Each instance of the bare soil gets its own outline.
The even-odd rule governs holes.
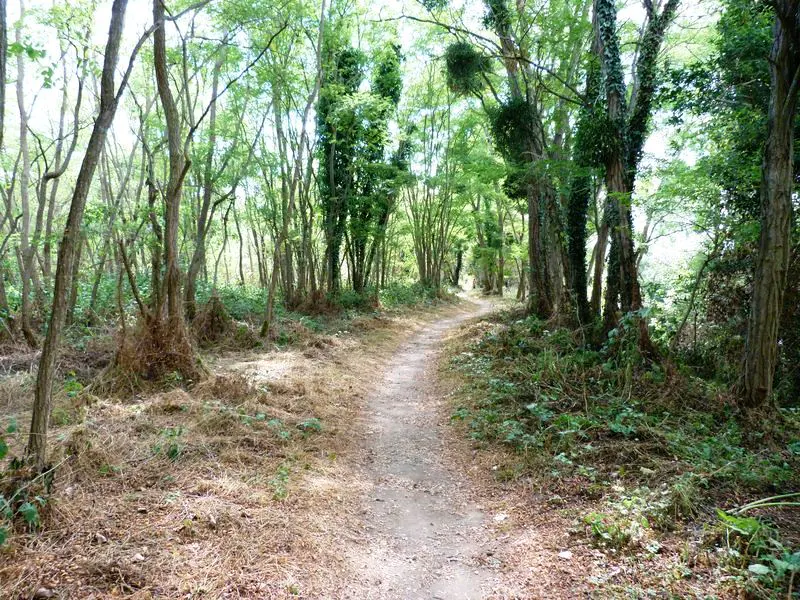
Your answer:
[[[363,542],[348,551],[351,570],[359,576],[349,593],[353,598],[470,599],[506,596],[510,593],[494,553],[494,541],[487,528],[491,517],[456,466],[445,457],[441,417],[443,402],[436,390],[436,358],[443,335],[473,314],[475,310],[437,321],[407,342],[395,355],[377,390],[370,396],[364,420],[368,436],[362,455],[363,467],[369,486],[364,498]]]

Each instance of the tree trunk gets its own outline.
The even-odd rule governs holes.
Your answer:
[[[221,51],[214,64],[212,77],[211,102],[209,109],[209,146],[204,167],[202,189],[202,200],[196,224],[195,243],[194,250],[186,276],[185,289],[185,302],[187,319],[193,320],[196,313],[196,283],[199,272],[205,261],[206,247],[206,238],[213,186],[213,160],[216,142],[217,101],[220,71],[224,62],[225,53]]]
[[[592,291],[589,304],[591,313],[594,318],[598,318],[601,312],[602,292],[602,282],[608,239],[609,235],[608,228],[608,222],[604,213],[597,229],[597,240],[594,252],[594,259],[592,285]]]
[[[773,29],[774,39],[769,62],[771,78],[768,133],[762,169],[761,198],[761,229],[741,381],[742,405],[747,408],[757,408],[765,405],[771,396],[778,351],[778,330],[787,277],[791,244],[792,195],[793,187],[793,139],[798,87],[800,80],[800,0],[783,0],[775,3],[776,17]]]
[[[114,76],[117,63],[127,0],[114,0],[108,37],[104,55],[100,95],[100,107],[75,184],[66,226],[59,249],[49,325],[43,347],[38,369],[30,434],[26,453],[28,460],[42,470],[46,462],[47,435],[52,399],[52,387],[58,353],[59,338],[65,322],[67,310],[67,294],[71,287],[71,276],[81,232],[82,219],[91,184],[105,141],[108,130],[114,118],[120,95],[115,91]]]
[[[181,202],[183,182],[188,170],[189,164],[184,155],[182,139],[180,131],[180,116],[170,87],[166,53],[165,10],[162,0],[153,0],[153,15],[156,26],[154,32],[154,66],[158,91],[164,113],[167,132],[169,163],[169,171],[165,197],[164,251],[165,255],[164,298],[166,302],[166,312],[170,327],[177,328],[185,333],[185,326],[183,322],[182,300],[180,292],[180,274],[178,260],[179,211]]]
[[[74,321],[74,313],[77,302],[79,283],[79,276],[82,251],[86,243],[85,236],[82,235],[78,241],[74,260],[72,273],[70,277],[71,283],[66,315],[65,324],[68,327],[72,325]]]
[[[38,342],[32,328],[31,319],[32,308],[31,299],[31,283],[33,275],[34,257],[34,249],[30,242],[30,227],[31,223],[29,197],[30,168],[31,164],[28,140],[28,116],[25,106],[25,52],[19,52],[17,56],[17,80],[16,85],[17,101],[19,112],[19,140],[22,163],[20,167],[19,185],[22,216],[20,235],[19,249],[21,268],[21,309],[20,322],[22,332],[28,344],[33,348],[38,348]],[[16,28],[16,44],[24,44],[22,29],[25,12],[24,0],[20,0],[20,15]]]
[[[571,179],[567,204],[568,270],[569,284],[576,307],[580,325],[589,325],[597,313],[591,310],[587,292],[586,250],[587,220],[590,201],[594,194],[592,169],[599,166],[594,158],[597,154],[591,129],[597,126],[598,115],[596,114],[595,105],[599,99],[601,71],[597,36],[593,37],[593,55],[590,59],[585,90],[585,99],[579,115],[573,153],[573,167],[575,171]]]
[[[637,313],[643,308],[632,231],[631,199],[637,170],[651,113],[652,97],[655,90],[656,61],[667,27],[674,17],[679,0],[667,0],[661,13],[657,13],[652,3],[647,5],[648,21],[637,49],[636,74],[630,106],[626,107],[626,90],[620,53],[616,7],[613,0],[595,0],[595,52],[601,57],[605,81],[607,112],[610,129],[607,142],[605,166],[607,196],[605,218],[609,225],[612,241],[606,290],[605,330],[609,330],[616,325],[617,294],[621,298],[621,309],[627,313]],[[658,355],[651,341],[646,319],[636,314],[640,351],[651,358]]]

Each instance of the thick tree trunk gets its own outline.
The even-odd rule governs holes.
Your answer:
[[[46,464],[47,435],[52,399],[52,387],[58,353],[59,339],[65,322],[67,310],[67,294],[71,287],[71,279],[75,257],[80,239],[83,215],[94,173],[98,164],[107,133],[115,114],[119,99],[114,82],[114,74],[117,64],[127,0],[114,0],[107,43],[105,48],[100,95],[100,107],[75,184],[66,226],[59,249],[56,271],[50,320],[41,355],[35,389],[35,397],[29,438],[26,455],[40,470]]]
[[[571,178],[567,207],[568,261],[569,259],[568,278],[580,325],[589,325],[597,313],[591,310],[587,292],[586,252],[587,220],[590,201],[594,195],[594,178],[592,169],[600,166],[595,159],[597,155],[592,128],[597,126],[598,116],[594,107],[599,100],[601,69],[598,42],[598,36],[593,37],[593,55],[588,69],[584,103],[579,114],[573,154],[574,173]]]
[[[616,6],[612,0],[595,0],[595,51],[602,59],[606,93],[607,112],[610,128],[605,164],[607,197],[605,217],[609,225],[612,244],[609,263],[604,326],[607,331],[616,325],[617,296],[619,295],[621,309],[627,313],[637,313],[643,308],[632,231],[631,199],[637,170],[651,113],[652,96],[655,90],[656,62],[667,27],[674,17],[679,0],[668,0],[659,15],[652,3],[646,5],[648,22],[638,47],[635,81],[630,106],[626,107],[626,92],[618,38]],[[651,341],[646,321],[640,314],[636,318],[640,351],[651,358],[658,355]]]
[[[793,141],[798,89],[800,82],[800,0],[783,0],[775,3],[776,18],[773,30],[774,40],[769,62],[771,76],[768,133],[762,169],[761,198],[761,229],[741,381],[742,405],[748,408],[764,406],[770,399],[778,353],[778,332],[790,256],[793,178]]]

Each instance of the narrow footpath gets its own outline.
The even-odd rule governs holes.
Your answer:
[[[373,484],[368,497],[364,499],[364,532],[367,543],[349,556],[354,572],[362,573],[362,579],[352,593],[352,598],[468,600],[509,596],[501,591],[504,587],[498,565],[492,560],[487,525],[488,518],[471,498],[468,479],[452,471],[444,458],[443,441],[439,425],[443,399],[434,393],[436,357],[445,334],[466,320],[491,309],[488,304],[471,305],[472,310],[435,322],[401,347],[373,396],[369,400],[366,421],[368,440],[365,450],[365,475]]]

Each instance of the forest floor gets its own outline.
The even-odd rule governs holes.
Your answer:
[[[686,586],[664,582],[686,577],[680,536],[662,540],[664,549],[643,557],[597,548],[586,535],[579,516],[604,508],[595,486],[569,479],[556,491],[519,476],[519,454],[472,439],[452,418],[463,398],[465,381],[448,366],[463,353],[464,341],[486,333],[494,306],[482,299],[464,299],[455,304],[357,316],[323,332],[296,336],[293,345],[266,350],[210,352],[203,357],[213,377],[192,389],[98,398],[86,393],[62,394],[54,412],[54,460],[60,465],[38,529],[17,528],[0,552],[0,598],[228,598],[477,599],[694,597]],[[26,423],[31,376],[16,372],[0,380],[2,412]],[[695,589],[728,596],[714,585],[712,572],[693,578]],[[22,451],[22,433],[9,438],[12,453]]]
[[[493,557],[498,540],[491,529],[502,522],[463,477],[445,444],[446,410],[435,384],[440,339],[460,323],[489,307],[468,302],[400,312],[359,316],[345,323],[346,329],[302,336],[299,342],[281,349],[207,353],[203,358],[213,377],[192,389],[97,398],[66,381],[54,411],[52,439],[57,474],[35,531],[19,524],[0,553],[0,598],[464,598],[509,597],[501,563]],[[4,418],[26,424],[33,376],[19,367],[0,380]],[[21,453],[24,437],[22,431],[7,437],[12,455]]]

